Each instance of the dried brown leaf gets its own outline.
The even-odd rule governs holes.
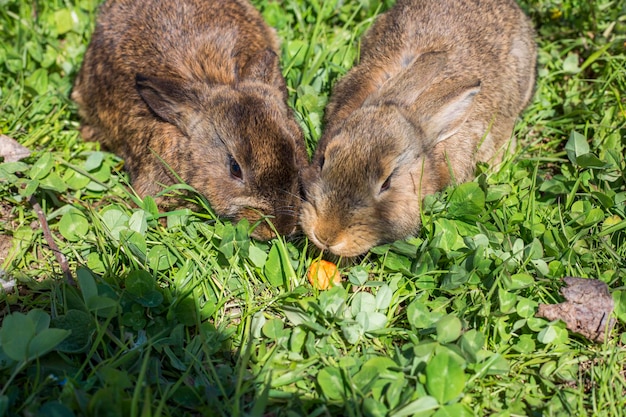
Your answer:
[[[606,283],[596,279],[590,279],[571,277],[565,277],[563,280],[567,286],[561,288],[561,292],[567,301],[559,304],[540,304],[536,315],[550,320],[561,320],[565,322],[568,329],[596,342],[604,342],[605,334],[608,319],[608,333],[615,323],[615,319],[610,317],[614,307],[614,303]]]
[[[16,162],[30,155],[30,150],[20,144],[12,138],[6,135],[0,134],[0,157],[4,157],[4,162]]]

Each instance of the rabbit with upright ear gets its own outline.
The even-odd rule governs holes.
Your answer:
[[[378,244],[408,237],[418,231],[420,224],[420,207],[423,197],[443,188],[446,184],[470,180],[478,161],[498,163],[507,149],[516,118],[529,102],[534,88],[536,57],[533,29],[528,19],[513,0],[398,0],[394,7],[379,17],[363,38],[360,61],[334,88],[325,116],[325,130],[316,150],[310,169],[305,175],[306,202],[302,206],[301,225],[308,237],[320,248],[342,256],[357,256]]]
[[[140,195],[157,195],[163,186],[183,181],[205,195],[217,215],[237,221],[246,217],[252,224],[259,223],[252,235],[266,240],[274,235],[272,229],[264,220],[267,215],[279,233],[288,234],[295,230],[300,203],[300,169],[308,164],[302,131],[287,103],[287,89],[279,66],[277,37],[258,12],[247,0],[110,0],[101,7],[96,28],[73,88],[72,97],[78,105],[82,122],[81,133],[85,139],[97,141],[123,157],[134,187]]]

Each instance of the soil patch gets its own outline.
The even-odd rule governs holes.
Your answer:
[[[11,223],[13,218],[10,206],[0,201],[0,266],[4,263],[8,256],[10,250],[12,246],[12,236],[9,231],[11,228]]]

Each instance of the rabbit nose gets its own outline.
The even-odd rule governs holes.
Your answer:
[[[333,244],[336,238],[332,234],[331,230],[327,229],[312,230],[312,239],[316,245],[320,247],[320,249],[325,250],[329,249]]]
[[[313,241],[319,248],[323,250],[327,250],[336,255],[341,256],[356,256],[356,254],[353,254],[348,241],[343,237],[335,233],[330,236],[314,232],[313,231],[311,236]]]

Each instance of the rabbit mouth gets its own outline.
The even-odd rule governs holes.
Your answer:
[[[266,217],[259,220],[258,219],[258,223],[251,232],[251,236],[255,239],[263,241],[266,241],[276,237],[277,235],[276,230],[279,235],[289,236],[295,233],[297,229],[294,219],[293,225],[283,225],[279,228],[274,225],[270,225],[270,217]]]
[[[275,232],[264,222],[257,225],[252,231],[251,236],[255,239],[263,241],[270,240],[276,236]]]
[[[267,214],[267,211],[253,208],[245,208],[240,213],[230,218],[236,222],[244,218],[246,218],[252,226],[251,236],[255,239],[264,241],[269,240],[279,235],[288,236],[293,234],[297,229],[297,218],[294,212],[277,212],[275,215]]]

